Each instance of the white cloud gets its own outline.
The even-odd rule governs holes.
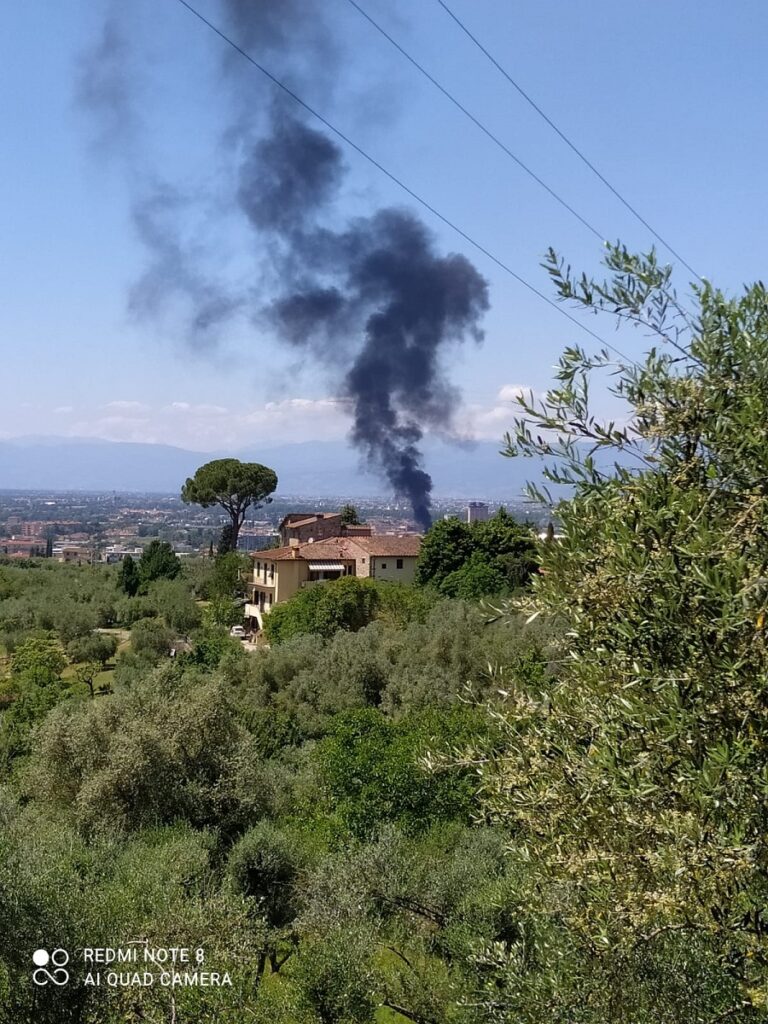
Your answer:
[[[349,428],[349,401],[333,397],[316,399],[294,397],[253,407],[231,410],[219,405],[178,400],[153,408],[137,402],[115,401],[102,406],[89,417],[81,413],[77,422],[69,424],[67,432],[72,436],[98,437],[110,440],[169,444],[205,451],[299,442],[309,440],[330,440],[345,437]]]
[[[208,416],[221,416],[229,414],[229,410],[222,406],[202,403],[200,404],[193,404],[182,401],[174,401],[167,408],[169,411],[177,413],[187,413],[195,415]]]
[[[150,407],[143,402],[132,400],[115,400],[105,404],[100,408],[112,412],[137,413],[145,413],[150,411]]]
[[[517,398],[522,394],[527,400],[532,390],[529,385],[521,384],[505,384],[499,390],[497,396],[497,401],[517,404],[516,403]]]
[[[483,440],[500,440],[503,435],[513,427],[513,421],[523,413],[516,400],[521,393],[527,402],[533,394],[534,402],[540,395],[527,384],[506,384],[501,386],[491,404],[484,405],[479,403],[468,405],[461,410],[457,419],[458,430],[461,436],[468,439]]]
[[[296,397],[267,403],[248,412],[243,419],[244,425],[257,430],[272,443],[301,441],[310,439],[317,440],[329,440],[345,436],[349,428],[350,401],[337,398],[308,399]]]
[[[335,396],[316,398],[293,396],[253,406],[229,409],[220,405],[190,401],[180,398],[153,407],[139,401],[115,400],[93,409],[90,414],[80,408],[75,416],[65,421],[67,435],[122,441],[170,444],[203,452],[265,447],[311,440],[338,440],[347,437],[351,424],[352,404],[349,399]],[[505,384],[487,399],[461,406],[456,412],[456,433],[461,439],[499,441],[521,412],[514,402],[514,397],[523,391],[528,398],[531,390],[527,385]],[[63,415],[75,412],[73,408],[62,406],[57,411]]]
[[[57,415],[63,415],[70,414],[74,411],[74,407],[65,405],[64,406],[60,406],[53,409],[52,412]]]
[[[161,432],[154,429],[151,420],[146,417],[112,415],[80,420],[71,424],[68,432],[71,436],[97,438],[114,441],[158,443],[164,441]]]

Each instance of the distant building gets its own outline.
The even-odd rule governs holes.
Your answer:
[[[297,540],[302,543],[307,542],[314,542],[334,537],[349,536],[365,537],[371,535],[372,531],[369,525],[350,526],[342,524],[341,513],[317,513],[310,515],[303,513],[290,513],[283,518],[278,528],[281,544],[286,545],[293,540]]]
[[[487,503],[479,501],[472,501],[468,503],[466,510],[466,521],[469,525],[475,522],[486,522],[489,518],[489,508]]]
[[[291,537],[287,545],[253,554],[254,568],[252,581],[248,585],[249,594],[245,609],[246,618],[253,629],[261,629],[265,615],[277,604],[288,600],[303,588],[317,585],[346,576],[353,576],[407,583],[412,582],[422,541],[421,535],[412,534],[389,534],[330,537],[324,540],[308,540],[303,542]]]
[[[0,555],[11,558],[30,558],[45,557],[46,553],[46,541],[40,538],[14,537],[7,539],[0,539]]]
[[[20,527],[20,536],[27,538],[41,538],[45,539],[46,532],[49,528],[50,524],[40,521],[23,522]]]
[[[89,563],[93,561],[94,553],[92,549],[78,544],[68,544],[54,545],[52,554],[54,558],[61,562],[79,564]]]
[[[109,564],[115,564],[123,561],[125,557],[129,556],[135,559],[140,558],[143,552],[143,548],[139,547],[128,548],[118,545],[108,545],[101,557],[101,560]]]
[[[268,534],[241,531],[238,537],[238,550],[246,552],[259,550],[270,547],[274,544],[274,533]]]

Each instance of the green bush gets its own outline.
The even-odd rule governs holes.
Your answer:
[[[539,565],[535,539],[529,527],[520,524],[502,508],[487,521],[468,524],[453,518],[439,520],[432,525],[424,538],[416,570],[416,581],[418,585],[436,587],[446,596],[472,600],[485,596],[513,591],[526,585]]]
[[[302,590],[288,601],[275,606],[264,619],[264,631],[268,642],[278,644],[302,634],[314,634],[328,639],[340,630],[356,631],[373,620],[380,603],[379,591],[373,580],[349,576]]]
[[[174,632],[161,619],[153,618],[147,618],[137,621],[131,631],[131,648],[134,653],[148,662],[153,664],[169,654],[173,644]]]
[[[75,663],[86,662],[96,662],[103,666],[113,658],[117,651],[118,641],[113,635],[100,633],[94,633],[72,640],[67,646],[67,654],[70,660]]]
[[[235,844],[227,860],[226,872],[229,883],[235,890],[254,902],[256,916],[263,918],[271,928],[283,928],[292,921],[297,912],[296,882],[305,859],[295,840],[269,822],[263,822],[251,829]]]
[[[405,717],[395,724],[375,709],[364,709],[347,712],[338,717],[329,734],[319,745],[317,754],[322,780],[327,787],[333,812],[345,830],[362,839],[370,839],[388,822],[396,823],[405,831],[423,831],[439,821],[468,819],[474,803],[475,786],[469,774],[459,771],[437,775],[428,773],[419,762],[432,746],[449,749],[488,733],[483,716],[469,709],[461,708],[438,714],[431,712]]]
[[[639,257],[609,245],[605,282],[575,276],[550,252],[548,266],[561,298],[644,325],[660,344],[636,365],[570,348],[560,360],[556,385],[537,408],[525,403],[507,452],[550,456],[549,480],[573,487],[573,497],[559,506],[564,538],[547,546],[527,610],[533,615],[563,617],[557,677],[505,687],[503,749],[466,751],[479,767],[486,812],[508,828],[511,860],[525,869],[518,895],[524,904],[529,933],[524,949],[537,967],[524,971],[521,946],[500,954],[483,982],[486,1011],[505,998],[513,1018],[533,1022],[574,1019],[630,1021],[764,1020],[768,1003],[768,964],[764,955],[768,871],[766,715],[768,564],[768,452],[763,435],[768,408],[768,293],[761,282],[730,299],[706,282],[693,287],[694,312],[685,309],[654,253]],[[597,372],[609,369],[617,393],[629,404],[624,426],[599,421],[590,409],[590,383]]]

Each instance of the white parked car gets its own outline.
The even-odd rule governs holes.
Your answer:
[[[246,637],[246,631],[244,627],[239,625],[236,625],[231,627],[229,635],[234,638],[243,639]]]

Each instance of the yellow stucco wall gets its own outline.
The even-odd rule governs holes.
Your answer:
[[[310,577],[309,562],[302,559],[281,559],[277,561],[261,559],[257,557],[254,562],[253,581],[262,588],[271,588],[263,592],[271,594],[272,603],[265,608],[266,613],[276,604],[287,601],[296,594]],[[352,553],[356,563],[356,576],[361,577],[372,577],[379,580],[408,584],[414,581],[417,558],[413,556],[370,556],[351,541],[350,546],[359,549]],[[247,605],[246,614],[256,616],[256,607],[258,603],[258,590],[254,595],[254,604]],[[402,559],[402,568],[397,567],[398,558]]]
[[[276,584],[275,603],[284,602],[294,595],[300,588],[301,582],[309,578],[309,573],[307,563],[301,560],[286,559],[275,562],[275,574]]]
[[[412,556],[372,556],[371,561],[371,574],[375,579],[409,584],[414,580],[417,558]],[[403,566],[402,570],[397,568],[398,557],[402,559]]]

